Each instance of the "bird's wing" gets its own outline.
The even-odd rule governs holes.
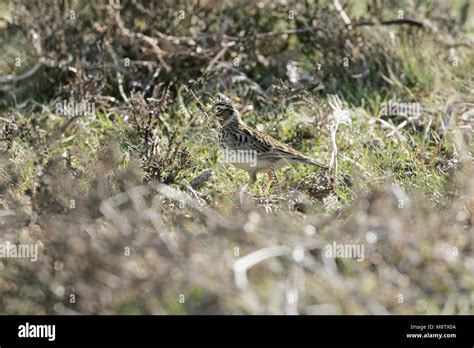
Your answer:
[[[298,151],[283,143],[264,133],[260,132],[245,125],[242,125],[241,132],[252,141],[253,148],[258,151],[260,159],[264,159],[272,161],[277,161],[281,159],[289,161],[298,161],[314,165],[323,168],[328,168],[325,166],[304,155]]]
[[[273,151],[274,145],[268,140],[268,136],[260,132],[245,125],[242,125],[240,128],[239,137],[240,135],[243,139],[242,143],[246,143],[248,147],[256,151],[259,155],[269,153]]]

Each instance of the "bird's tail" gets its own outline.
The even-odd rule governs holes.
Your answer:
[[[308,157],[296,157],[296,156],[292,159],[303,163],[312,165],[321,169],[327,170],[331,169],[327,166],[316,161]]]
[[[290,162],[298,162],[312,165],[321,169],[328,170],[330,169],[330,167],[320,163],[316,161],[311,158],[304,155],[296,151],[295,151],[291,153],[286,152],[284,157],[280,154],[279,153],[279,157],[284,159]]]
[[[327,166],[318,162],[315,161],[311,159],[309,159],[308,158],[307,163],[312,165],[321,169],[328,170],[330,169],[329,166]]]

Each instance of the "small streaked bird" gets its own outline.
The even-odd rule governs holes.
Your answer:
[[[268,181],[265,192],[268,193],[272,183],[276,179],[275,170],[289,165],[293,163],[298,162],[309,164],[324,170],[329,170],[328,166],[321,164],[283,143],[262,132],[254,129],[245,124],[242,120],[240,114],[233,104],[227,101],[217,101],[213,106],[213,114],[218,122],[219,126],[218,132],[220,145],[224,153],[229,153],[255,155],[257,161],[229,161],[237,167],[247,171],[252,184],[256,181],[258,172],[267,172],[269,181]]]

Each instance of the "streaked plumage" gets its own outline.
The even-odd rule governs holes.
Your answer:
[[[240,150],[251,151],[255,151],[257,160],[256,166],[252,167],[247,163],[232,163],[237,167],[247,171],[252,182],[256,182],[256,174],[259,172],[268,172],[270,183],[275,177],[274,170],[288,165],[292,163],[299,162],[309,164],[325,170],[329,169],[328,167],[315,161],[309,157],[304,155],[298,151],[264,133],[250,127],[242,121],[239,113],[231,103],[224,101],[220,101],[215,103],[213,107],[214,115],[219,123],[219,140],[221,148],[236,151]]]

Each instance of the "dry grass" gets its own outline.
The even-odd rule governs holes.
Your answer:
[[[15,314],[239,314],[474,314],[474,179],[472,126],[473,24],[466,19],[466,7],[444,4],[437,6],[406,1],[382,7],[378,1],[343,6],[355,25],[348,30],[332,2],[300,2],[238,5],[187,2],[181,7],[171,2],[159,8],[131,1],[118,6],[99,4],[87,8],[78,1],[58,1],[47,9],[33,2],[24,7],[19,1],[3,9],[2,44],[1,74],[20,76],[33,67],[37,53],[42,67],[21,80],[8,77],[0,81],[1,104],[0,181],[0,243],[39,245],[40,254],[36,262],[19,258],[0,258],[0,313]],[[262,199],[262,179],[249,191],[243,190],[247,175],[222,161],[207,106],[222,92],[235,101],[246,121],[327,164],[337,145],[337,172],[328,177],[302,165],[277,173],[284,189]],[[61,115],[56,103],[89,102],[95,110],[87,115]],[[390,102],[420,105],[420,115],[404,112],[385,116],[380,111]],[[329,257],[327,248],[336,245],[363,249],[363,254]],[[400,9],[416,24],[375,25],[376,21],[396,19]],[[8,58],[19,52],[26,63],[18,71]],[[340,100],[336,116],[334,100]],[[340,122],[335,133],[335,116]]]

